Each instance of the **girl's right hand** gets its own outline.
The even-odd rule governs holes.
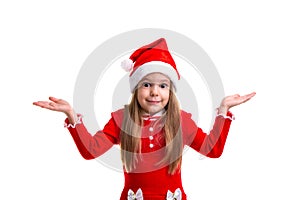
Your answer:
[[[54,97],[49,97],[49,100],[51,101],[41,101],[33,102],[33,105],[38,106],[42,108],[59,112],[62,112],[66,114],[68,118],[70,123],[73,124],[77,121],[77,117],[76,114],[70,104],[66,101],[62,99],[58,99]]]
[[[49,97],[49,100],[51,101],[41,101],[33,102],[33,105],[38,106],[42,108],[43,108],[54,111],[66,113],[64,114],[68,115],[73,114],[73,110],[70,104],[66,101],[62,99],[58,99],[54,97]]]

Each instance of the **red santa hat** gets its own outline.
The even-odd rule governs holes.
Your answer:
[[[130,72],[129,78],[130,88],[131,92],[133,92],[140,80],[147,75],[151,73],[158,72],[163,74],[169,77],[173,84],[176,90],[176,85],[180,78],[180,76],[177,70],[176,65],[173,58],[168,50],[168,47],[165,38],[161,38],[157,40],[136,50],[130,57],[128,60],[124,60],[121,65],[126,71]]]

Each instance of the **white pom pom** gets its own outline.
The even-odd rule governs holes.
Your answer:
[[[123,60],[121,63],[121,66],[126,72],[130,72],[133,68],[133,61],[130,59],[125,59],[127,60]]]

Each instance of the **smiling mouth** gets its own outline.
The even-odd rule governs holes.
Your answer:
[[[149,100],[145,100],[149,103],[152,104],[157,104],[161,102],[162,101],[157,101]]]

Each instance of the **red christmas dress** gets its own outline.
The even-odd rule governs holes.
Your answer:
[[[152,119],[145,119],[143,129],[142,127],[141,149],[142,155],[139,159],[136,167],[134,171],[129,173],[124,170],[125,184],[121,195],[120,200],[127,200],[128,192],[131,190],[135,192],[141,189],[143,194],[144,200],[165,200],[167,196],[167,191],[175,192],[179,188],[182,194],[182,200],[186,200],[187,198],[182,186],[181,174],[180,169],[172,175],[168,173],[168,166],[161,166],[156,164],[162,159],[165,143],[164,135],[162,127],[163,126]],[[181,117],[182,137],[183,145],[189,146],[201,154],[211,158],[217,158],[221,156],[229,130],[233,115],[229,111],[226,116],[216,116],[214,125],[209,134],[204,133],[195,123],[191,118],[191,114],[181,110]],[[80,153],[86,159],[93,159],[100,156],[108,150],[114,145],[120,145],[120,128],[122,124],[124,109],[121,109],[111,114],[111,118],[102,130],[93,135],[88,132],[81,119],[75,126],[68,126],[68,129],[71,134]],[[68,118],[65,123],[68,124]]]

